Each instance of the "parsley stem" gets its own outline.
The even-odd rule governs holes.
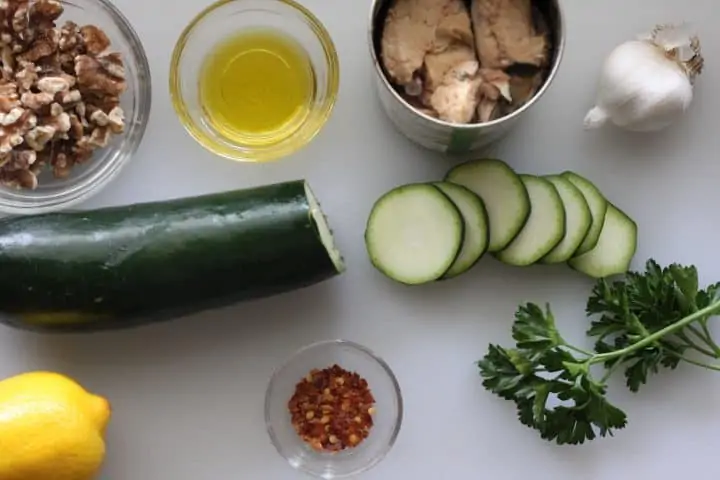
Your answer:
[[[678,333],[677,337],[683,341],[684,341],[687,346],[705,355],[713,358],[717,358],[715,353],[698,345],[683,333]],[[704,338],[705,337],[700,336],[700,339],[707,343]],[[697,336],[699,332],[694,332],[696,331],[692,330]],[[687,327],[690,329],[692,326]]]
[[[596,355],[588,360],[589,364],[600,363],[617,357],[621,357],[653,343],[659,339],[680,330],[695,321],[713,314],[720,310],[720,301],[716,301],[702,309],[697,311],[670,325],[656,332],[629,346],[619,350]]]
[[[688,358],[675,352],[669,351],[667,353],[678,358],[683,361],[693,365],[707,369],[716,371],[720,371],[720,365],[714,365],[708,364]]]
[[[707,318],[701,322],[701,326],[703,331],[707,338],[708,345],[712,348],[716,355],[716,357],[720,357],[720,347],[714,340],[712,334],[709,330],[707,324]]]
[[[701,331],[697,329],[695,325],[688,325],[687,327],[688,331],[692,332],[694,335],[704,342],[704,344],[711,348],[713,348],[711,344],[711,340]],[[694,346],[693,347],[697,349],[706,355],[717,358],[717,356],[715,352],[708,350],[704,350]]]
[[[623,355],[622,357],[609,368],[606,371],[601,380],[601,384],[605,384],[610,377],[611,377],[615,370],[617,370],[623,363],[625,359]]]
[[[561,344],[566,347],[569,350],[591,357],[595,354],[594,353],[572,345],[565,343]]]

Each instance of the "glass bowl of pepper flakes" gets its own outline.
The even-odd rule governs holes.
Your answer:
[[[400,430],[403,414],[403,404],[399,383],[387,363],[365,347],[346,340],[330,340],[312,344],[299,350],[272,375],[265,397],[265,420],[270,439],[279,453],[296,469],[318,478],[329,479],[343,478],[367,471],[381,461],[393,446]]]

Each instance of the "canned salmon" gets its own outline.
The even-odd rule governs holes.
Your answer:
[[[397,130],[414,142],[428,149],[449,154],[466,154],[479,153],[504,136],[542,96],[555,78],[563,56],[565,41],[564,19],[559,1],[499,0],[372,0],[368,38],[374,68],[375,86],[382,108]],[[536,28],[539,33],[515,49],[513,45],[503,46],[497,32],[486,31],[498,27],[500,36],[513,26],[525,3],[532,17],[527,25],[518,25],[516,30]],[[486,10],[504,5],[508,7],[508,18],[502,26],[488,23],[503,13]],[[447,107],[447,100],[461,99],[468,95],[466,104]],[[459,80],[455,92],[448,88],[448,78]],[[417,34],[416,38],[396,38],[403,35]],[[413,31],[413,18],[419,22]],[[417,48],[423,51],[413,51],[406,48]],[[414,13],[412,8],[423,9]],[[487,34],[487,39],[478,37]]]

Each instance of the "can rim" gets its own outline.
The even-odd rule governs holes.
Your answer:
[[[436,125],[461,130],[471,130],[481,128],[488,128],[501,125],[517,118],[533,106],[547,91],[557,75],[564,55],[566,40],[565,14],[559,0],[551,0],[557,12],[557,16],[555,28],[557,36],[557,43],[555,47],[555,57],[551,68],[542,86],[527,103],[510,114],[488,122],[472,124],[461,124],[448,122],[429,116],[411,105],[400,95],[390,82],[383,71],[375,46],[375,18],[381,6],[389,0],[372,0],[370,11],[368,33],[368,45],[375,72],[380,78],[384,86],[403,107],[410,112]]]

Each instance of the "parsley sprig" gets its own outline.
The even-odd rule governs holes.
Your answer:
[[[543,309],[532,303],[519,306],[511,332],[516,346],[509,348],[491,344],[487,353],[478,363],[484,388],[516,404],[519,420],[524,424],[538,431],[542,438],[561,444],[581,444],[588,440],[609,435],[627,425],[627,414],[606,399],[608,377],[623,368],[628,388],[635,392],[662,368],[673,369],[683,362],[713,370],[720,370],[720,365],[705,361],[720,359],[720,348],[711,335],[708,324],[712,316],[720,312],[720,283],[699,290],[697,268],[673,264],[662,269],[654,260],[648,260],[645,272],[630,272],[621,280],[610,282],[604,279],[597,282],[587,303],[586,314],[594,318],[587,334],[595,340],[594,352],[574,346],[563,338],[557,327],[549,305]],[[595,375],[590,371],[593,365],[604,367],[602,376]]]

